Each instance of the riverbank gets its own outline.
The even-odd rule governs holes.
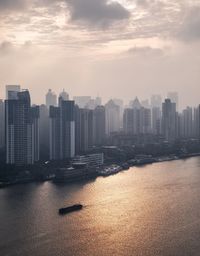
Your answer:
[[[187,154],[183,154],[178,156],[177,155],[163,156],[156,157],[141,155],[133,159],[128,160],[128,161],[123,163],[117,164],[114,163],[110,165],[106,165],[96,171],[96,175],[95,176],[96,178],[100,176],[106,177],[112,175],[116,174],[122,171],[128,170],[132,167],[137,166],[141,166],[155,163],[159,163],[169,161],[179,160],[193,157],[197,157],[200,156],[200,153],[191,153]],[[29,183],[38,182],[52,181],[55,179],[55,175],[50,175],[52,176],[45,177],[40,180],[32,178],[24,178],[6,182],[0,182],[0,188],[4,188],[20,184],[25,184]],[[83,179],[78,176],[77,179],[70,180],[70,183],[74,183],[84,179],[85,180],[87,180],[84,175]],[[62,183],[67,183],[67,180]],[[87,178],[90,179],[90,177]]]

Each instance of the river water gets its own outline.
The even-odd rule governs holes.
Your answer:
[[[200,157],[185,160],[157,163],[140,167],[135,167],[113,176],[75,184],[56,185],[50,182],[21,185],[0,189],[0,256],[7,256],[105,256],[140,256],[189,256],[200,256]],[[63,216],[58,215],[58,208],[77,203],[85,204],[83,210]]]

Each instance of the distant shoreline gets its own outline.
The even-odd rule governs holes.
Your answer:
[[[149,158],[149,162],[144,161],[141,159],[138,163],[137,160],[136,159],[132,159],[132,160],[136,161],[132,164],[129,164],[129,167],[125,169],[122,168],[119,172],[115,173],[116,174],[123,171],[128,170],[133,167],[146,166],[150,164],[157,163],[159,163],[171,161],[182,160],[195,157],[199,157],[200,156],[200,152],[198,153],[192,153],[186,154],[179,156],[174,155],[172,156],[167,156],[153,157]],[[16,185],[32,183],[36,183],[39,182],[39,183],[47,181],[52,181],[52,179],[45,179],[40,181],[32,179],[28,179],[26,180],[22,180],[11,182],[0,182],[0,189],[1,189]],[[70,182],[71,183],[76,183],[76,182],[81,180],[82,179],[78,179]],[[131,160],[125,162],[128,163],[126,164],[131,163]],[[102,175],[101,176],[100,174],[95,177],[101,177]],[[120,164],[119,166],[121,166]],[[110,176],[109,174],[108,176]],[[63,183],[65,183],[64,181]],[[89,181],[89,178],[88,179]]]

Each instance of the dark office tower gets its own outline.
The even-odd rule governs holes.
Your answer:
[[[180,139],[181,137],[181,114],[177,112],[176,113],[176,130],[175,137],[176,139]]]
[[[152,133],[156,135],[162,134],[161,133],[161,111],[159,107],[153,107],[152,110]]]
[[[95,133],[94,128],[94,110],[89,110],[88,119],[88,145],[90,150],[94,145],[94,137]]]
[[[55,93],[51,91],[53,90],[49,89],[46,95],[46,105],[49,109],[50,106],[57,106],[57,97]]]
[[[83,153],[88,151],[93,145],[93,137],[94,133],[93,119],[93,110],[85,109],[80,109],[80,152],[82,152]]]
[[[196,138],[200,140],[200,104],[198,107],[194,109],[194,133]]]
[[[151,98],[151,108],[157,108],[161,109],[162,105],[162,99],[161,95],[152,95]]]
[[[60,159],[60,108],[58,107],[50,106],[49,112],[50,124],[50,131],[49,129],[50,137],[50,160],[56,160]]]
[[[186,138],[192,138],[193,136],[193,109],[191,107],[187,107],[187,108],[183,110],[181,115],[180,116],[180,133],[181,137]]]
[[[20,90],[20,85],[6,85],[6,99],[13,99],[13,97],[16,97],[17,92],[20,92],[21,88]]]
[[[63,159],[70,158],[74,157],[75,153],[75,125],[74,106],[74,101],[68,101],[62,100],[59,102],[60,112],[60,159]]]
[[[124,103],[122,99],[114,98],[113,101],[118,107],[119,105],[120,117],[120,130],[123,126],[123,117],[124,107]]]
[[[105,107],[103,106],[97,106],[94,111],[94,144],[99,146],[104,144],[105,140],[105,126],[106,128],[105,119]]]
[[[133,122],[134,118],[133,109],[128,108],[124,110],[123,119],[123,129],[124,133],[128,135],[128,134],[131,135],[133,134],[133,129],[134,131],[133,127],[134,121]]]
[[[61,96],[62,100],[68,101],[69,99],[69,94],[66,92],[65,92],[64,88],[63,91],[60,93],[59,98],[60,98]]]
[[[66,101],[61,98],[63,97],[59,97],[59,107],[55,107],[51,106],[50,109],[50,159],[53,160],[62,160],[74,157],[75,153],[75,118],[74,105],[74,101]]]
[[[32,152],[33,162],[35,162],[39,161],[40,157],[39,158],[40,148],[39,146],[40,144],[39,138],[40,140],[39,133],[39,123],[40,111],[39,106],[32,106],[30,110],[31,118],[31,133],[30,137],[32,138],[32,143],[29,145],[31,145],[30,152]]]
[[[176,103],[171,102],[171,100],[170,99],[166,99],[164,103],[162,105],[162,131],[163,135],[167,141],[171,141],[175,140],[176,136],[176,123],[177,119],[176,110]]]
[[[3,100],[0,100],[0,149],[4,148],[5,144],[5,118],[4,114],[5,112],[4,108],[4,104]]]
[[[143,134],[150,134],[151,132],[151,110],[148,108],[146,108],[142,107],[140,111],[141,120],[140,129],[140,133]]]
[[[34,162],[39,160],[39,145],[38,128],[39,108],[36,106],[31,108],[30,96],[28,91],[26,89],[25,91],[17,92],[13,99],[9,99],[5,101],[6,127],[6,160],[7,164],[13,164],[21,166],[22,165],[33,164]]]
[[[40,159],[43,160],[48,160],[49,158],[49,146],[50,148],[49,141],[49,127],[50,123],[49,118],[49,111],[46,105],[41,105],[40,108],[40,114],[39,125],[40,135],[39,133],[40,139],[39,138],[40,144]]]
[[[179,97],[177,92],[169,92],[167,96],[167,98],[171,100],[172,103],[176,103],[176,109],[179,110]]]
[[[78,105],[75,105],[75,154],[77,155],[81,153],[81,114],[80,109]]]
[[[114,132],[118,132],[120,129],[120,108],[119,106],[115,104],[113,100],[111,100],[105,105],[106,121],[106,135],[109,136]]]

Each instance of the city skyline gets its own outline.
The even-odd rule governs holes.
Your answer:
[[[66,89],[62,88],[55,91],[51,88],[48,88],[43,95],[40,92],[41,101],[34,101],[34,97],[32,97],[32,104],[39,105],[45,105],[49,108],[50,105],[55,106],[59,104],[59,97],[64,95],[65,100],[74,100],[76,104],[83,108],[90,108],[93,104],[99,103],[96,105],[104,105],[112,100],[118,105],[120,105],[124,107],[128,106],[137,99],[143,106],[149,108],[155,105],[159,104],[158,102],[160,101],[160,105],[166,99],[170,99],[177,104],[176,105],[177,111],[181,111],[188,107],[195,107],[199,105],[198,101],[191,104],[187,102],[183,105],[180,95],[177,91],[166,91],[166,93],[151,93],[146,96],[146,98],[139,97],[138,95],[133,95],[133,97],[129,97],[126,101],[123,97],[115,97],[107,94],[107,98],[103,98],[99,95],[85,95],[87,94],[81,95],[70,95]],[[9,84],[4,86],[4,93],[2,93],[3,97],[0,97],[0,101],[1,100],[5,101],[8,97],[8,89],[11,88],[10,90],[15,87],[19,89],[20,88],[25,91],[29,91],[32,96],[31,90],[18,84]],[[50,97],[49,99],[48,101],[48,97]]]
[[[152,95],[150,100],[140,101],[137,97],[126,105],[119,99],[111,99],[105,104],[103,104],[100,97],[94,99],[90,96],[76,96],[71,100],[68,93],[64,90],[57,96],[50,88],[45,95],[45,104],[39,105],[35,105],[31,100],[31,96],[28,90],[22,89],[20,85],[6,85],[6,100],[1,102],[0,108],[0,112],[2,120],[0,128],[0,138],[5,137],[5,142],[1,139],[1,149],[5,150],[6,154],[6,164],[24,165],[33,164],[42,160],[51,161],[60,161],[72,159],[77,155],[82,154],[97,150],[102,150],[104,146],[111,146],[115,145],[120,146],[122,142],[127,147],[130,143],[142,145],[142,143],[156,143],[161,144],[165,142],[171,144],[180,141],[184,144],[184,140],[190,141],[194,140],[198,142],[200,134],[200,107],[199,103],[195,108],[189,106],[183,110],[179,110],[179,96],[177,92],[169,92],[166,99],[162,99],[161,95]]]
[[[196,256],[200,254],[199,234],[200,230],[200,58],[200,0],[0,0],[0,251],[0,255],[31,256],[104,256]]]
[[[84,0],[84,5],[82,0],[58,0],[54,1],[48,0],[41,1],[37,0],[18,0],[13,2],[2,0],[0,4],[0,67],[1,71],[0,86],[0,98],[4,97],[4,84],[13,84],[18,83],[30,90],[34,103],[39,104],[43,100],[41,96],[51,87],[57,94],[63,87],[71,95],[85,95],[100,96],[107,102],[109,94],[114,98],[122,98],[126,101],[131,100],[130,95],[145,99],[150,92],[166,95],[168,91],[178,91],[181,99],[180,108],[185,107],[188,100],[188,105],[198,104],[199,82],[199,71],[200,61],[198,54],[200,47],[199,41],[200,3],[194,0],[189,1],[183,0],[174,1],[168,0],[153,1],[125,0]],[[39,89],[41,94],[36,94]]]

